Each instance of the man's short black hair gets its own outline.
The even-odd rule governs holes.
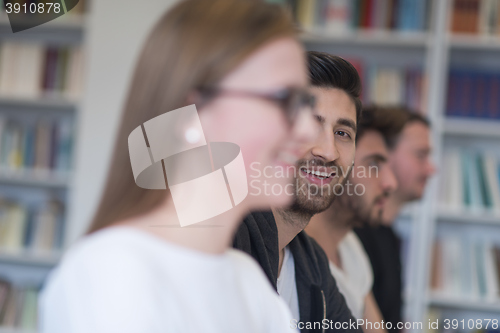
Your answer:
[[[428,119],[419,113],[404,106],[389,106],[385,107],[373,105],[363,107],[363,118],[359,127],[357,135],[358,139],[362,136],[364,131],[368,129],[373,129],[381,132],[387,145],[390,150],[394,149],[399,141],[402,132],[407,124],[417,122],[429,127],[430,127],[430,123]]]
[[[358,125],[361,119],[362,105],[360,98],[362,86],[358,72],[352,64],[341,57],[329,54],[324,52],[308,51],[307,54],[310,79],[312,86],[324,88],[336,88],[344,91],[354,102],[356,109],[356,122]]]

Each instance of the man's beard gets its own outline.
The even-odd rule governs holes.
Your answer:
[[[336,186],[343,187],[352,169],[350,167],[345,174],[341,167],[337,166],[336,162],[326,163],[318,159],[312,160],[300,160],[297,165],[298,174],[294,180],[294,199],[292,204],[288,210],[297,214],[311,217],[316,214],[325,211],[334,201],[337,196],[336,194]],[[328,167],[336,170],[336,174],[328,185],[320,186],[316,184],[310,184],[301,174],[300,169],[309,166],[317,166]],[[337,192],[342,193],[343,191],[337,190]]]
[[[344,194],[338,198],[342,207],[341,208],[348,217],[345,222],[345,226],[353,228],[358,227],[379,226],[383,220],[383,209],[376,207],[377,202],[382,199],[387,197],[389,194],[386,192],[378,196],[370,203],[364,202],[362,196],[354,195],[350,195]],[[373,213],[375,209],[379,210],[375,214]]]

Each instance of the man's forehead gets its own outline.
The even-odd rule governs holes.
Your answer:
[[[419,122],[411,122],[404,127],[400,137],[401,141],[406,140],[426,142],[428,142],[430,138],[430,129],[425,125]]]
[[[378,131],[374,130],[367,130],[365,133],[358,141],[356,149],[356,155],[362,158],[378,155],[387,158],[389,154],[388,149],[382,134]]]
[[[333,125],[344,125],[356,128],[356,120],[355,107],[353,103],[352,113],[347,109],[335,104],[333,104],[317,109],[316,114],[320,116],[324,122]]]

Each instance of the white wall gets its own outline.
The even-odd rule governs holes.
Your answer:
[[[153,25],[159,18],[176,0],[92,0],[85,36],[85,43],[87,51],[87,60],[85,90],[83,101],[79,111],[78,130],[76,137],[75,173],[70,194],[67,235],[67,244],[71,243],[85,231],[97,205],[104,183],[119,116],[135,63],[142,44]]]

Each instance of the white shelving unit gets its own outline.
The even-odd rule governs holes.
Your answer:
[[[51,268],[55,266],[59,261],[61,257],[61,252],[55,252],[44,254],[40,254],[28,252],[22,253],[0,253],[0,262],[5,263],[20,265],[41,266],[39,267]]]
[[[73,46],[82,44],[87,19],[85,15],[68,14],[40,26],[28,30],[13,34],[6,14],[0,13],[0,37],[3,41],[10,41],[26,43],[40,43],[44,45],[58,45]],[[80,106],[79,100],[56,94],[45,94],[38,97],[29,97],[0,95],[0,114],[5,114],[7,119],[13,115],[22,121],[31,117],[38,119],[57,119],[70,116],[76,130],[79,117],[78,113]],[[38,253],[27,250],[12,253],[0,248],[0,270],[1,276],[16,285],[27,286],[41,286],[46,276],[58,263],[62,255],[62,249],[49,252]],[[26,197],[30,197],[30,193],[35,191],[53,193],[64,193],[66,210],[64,218],[65,229],[69,227],[67,224],[68,204],[73,176],[72,172],[59,173],[28,170],[18,171],[10,171],[1,169],[0,174],[0,186],[8,190],[15,189],[19,196],[23,197],[22,191],[26,191]],[[24,330],[20,328],[0,326],[0,333],[34,333],[35,331]],[[76,132],[74,130],[72,148],[72,162],[75,162]],[[2,192],[2,196],[9,193]]]
[[[78,103],[77,101],[61,97],[54,97],[47,96],[36,98],[28,98],[8,96],[4,96],[0,95],[0,107],[11,106],[15,107],[30,108],[46,108],[59,110],[70,111],[78,108]]]
[[[428,79],[427,92],[427,115],[432,124],[432,137],[434,146],[433,157],[436,162],[440,162],[445,142],[450,138],[459,137],[463,140],[486,140],[500,143],[500,121],[462,118],[449,118],[445,116],[448,74],[456,52],[487,54],[491,58],[498,57],[498,68],[500,72],[500,37],[488,37],[473,35],[452,35],[449,31],[452,0],[431,0],[430,32],[426,33],[404,34],[393,32],[383,32],[363,31],[340,35],[326,35],[318,31],[304,32],[302,39],[307,49],[324,51],[340,55],[352,53],[357,58],[364,53],[370,61],[377,61],[369,58],[384,58],[400,62],[400,58],[409,56],[423,64]],[[500,303],[487,303],[481,300],[453,299],[432,295],[429,286],[431,259],[431,251],[437,228],[442,224],[453,224],[453,227],[496,228],[500,231],[500,215],[487,211],[479,212],[442,210],[438,203],[439,181],[439,174],[429,182],[424,199],[411,209],[405,212],[404,220],[410,220],[410,227],[403,221],[405,229],[409,229],[412,238],[409,256],[409,278],[404,298],[406,302],[406,320],[427,323],[426,314],[430,307],[475,312],[482,311],[500,314]]]
[[[83,30],[85,26],[86,22],[86,15],[77,15],[69,14],[61,16],[36,28],[39,29],[50,29],[54,28],[61,29],[76,29]],[[10,29],[10,22],[8,17],[6,13],[2,12],[0,15],[0,25]]]
[[[42,175],[31,172],[4,172],[0,171],[0,184],[8,184],[22,186],[44,187],[49,188],[69,188],[69,183],[71,178],[69,174],[50,174]]]
[[[23,330],[15,328],[0,328],[0,333],[34,333],[37,331]]]
[[[441,307],[443,308],[463,310],[467,310],[483,312],[491,312],[500,313],[500,300],[493,302],[489,302],[481,300],[464,299],[458,298],[454,298],[437,295],[432,295],[427,298],[427,302],[429,306]]]
[[[443,131],[445,135],[456,135],[465,136],[473,138],[476,137],[480,137],[492,139],[500,139],[500,130],[498,122],[487,120],[468,119],[458,118],[451,118],[444,121]]]
[[[314,42],[324,43],[361,45],[364,46],[371,45],[409,48],[407,47],[423,48],[432,43],[433,39],[428,33],[419,32],[415,33],[402,33],[391,31],[374,31],[368,30],[354,31],[342,34],[324,34],[320,30],[316,31],[309,31],[302,34],[301,39],[307,43],[316,43]]]
[[[443,209],[439,209],[437,213],[437,220],[441,222],[456,223],[476,225],[487,225],[500,226],[500,214],[491,211],[473,212],[467,210],[453,211]]]

